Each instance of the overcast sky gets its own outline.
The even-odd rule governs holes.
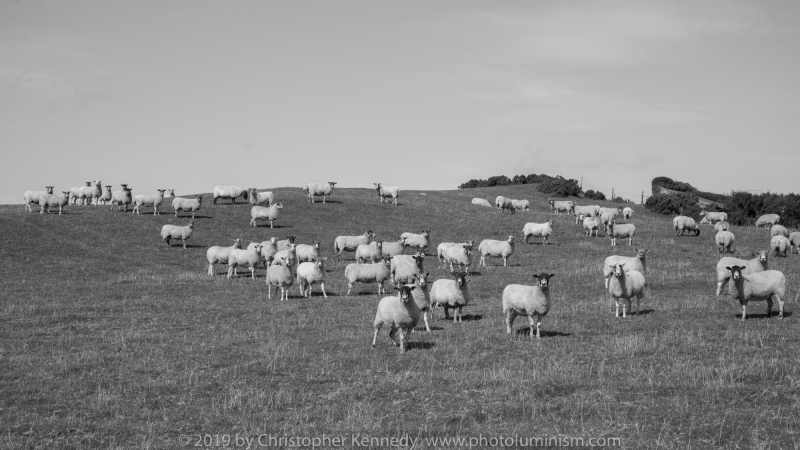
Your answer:
[[[635,200],[655,176],[665,175],[713,192],[759,189],[797,193],[800,146],[800,1],[628,1],[235,1],[0,1],[0,203],[21,203],[23,191],[54,184],[58,192],[96,178],[115,187],[127,182],[136,193],[154,193],[156,188],[175,188],[177,195],[211,191],[216,184],[254,187],[301,186],[308,182],[337,181],[342,187],[372,187],[373,181],[413,189],[451,189],[472,178],[540,172],[584,180],[584,188],[615,189]]]

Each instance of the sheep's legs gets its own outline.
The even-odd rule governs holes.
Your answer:
[[[208,274],[209,276],[213,276],[213,269],[214,265],[210,263],[209,266],[208,270]]]
[[[389,338],[395,347],[400,345],[396,338],[396,335],[399,329],[397,328],[392,327],[390,330],[389,334]]]
[[[517,315],[516,313],[513,309],[509,309],[506,314],[506,330],[509,335],[512,331],[512,327]]]
[[[255,270],[253,266],[252,265],[249,269],[251,273],[251,277],[254,281],[256,279],[255,272]]]
[[[616,318],[619,318],[619,308],[620,306],[619,301],[620,300],[615,298],[616,306]]]
[[[741,321],[745,321],[746,319],[746,304],[743,303],[742,306],[742,316]]]
[[[374,334],[373,338],[372,347],[375,348],[377,342],[377,338],[380,328],[382,324],[379,324],[374,327]]]
[[[183,247],[183,249],[187,249],[186,244],[186,240],[184,239],[182,239]]]
[[[717,286],[716,296],[719,296],[721,292],[721,291],[727,283],[728,281],[728,277],[727,277],[722,280],[724,281],[718,281]]]
[[[784,302],[782,298],[780,296],[773,294],[778,303],[779,309],[779,313],[778,317],[779,319],[783,319],[783,308]]]
[[[766,299],[767,307],[766,317],[769,319],[770,318],[773,305],[772,295],[770,297]]]
[[[423,311],[423,317],[425,325],[426,331],[429,332],[431,331],[429,326],[428,319],[428,311]]]
[[[267,280],[268,294],[268,299],[271,299],[271,291],[272,293],[271,288],[272,286],[270,285],[268,281]]]
[[[323,295],[324,298],[327,298],[327,295],[325,291],[325,285],[323,281],[320,285]]]

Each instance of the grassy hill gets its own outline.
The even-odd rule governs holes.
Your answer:
[[[669,220],[634,204],[635,246],[610,247],[608,238],[587,238],[572,217],[551,215],[545,197],[530,184],[454,191],[402,191],[399,206],[380,204],[373,189],[339,189],[327,204],[309,205],[299,187],[272,189],[284,207],[275,229],[249,227],[249,205],[212,204],[207,194],[188,250],[160,247],[159,230],[164,223],[185,224],[170,214],[134,216],[104,207],[69,207],[65,216],[24,213],[22,205],[0,206],[2,287],[0,318],[0,448],[178,448],[180,435],[190,436],[190,447],[206,435],[231,436],[285,435],[307,437],[335,436],[400,437],[552,437],[621,439],[624,448],[661,447],[788,448],[800,445],[797,403],[800,399],[800,332],[794,312],[800,276],[797,257],[770,259],[771,267],[785,272],[788,285],[787,319],[763,318],[764,302],[750,304],[748,321],[740,324],[738,301],[715,295],[714,269],[718,256],[710,226],[698,237],[676,237]],[[328,260],[327,300],[316,289],[312,299],[301,299],[295,285],[289,302],[268,301],[263,269],[257,282],[243,276],[227,281],[219,265],[213,278],[206,275],[205,249],[241,238],[248,242],[294,234],[301,243],[319,239],[329,257],[335,236],[374,230],[380,239],[393,239],[403,232],[430,229],[433,244],[424,266],[432,281],[450,275],[434,261],[438,242],[518,236],[527,221],[541,222],[555,218],[552,246],[518,244],[507,269],[496,259],[488,269],[472,265],[471,287],[475,300],[461,325],[445,321],[438,309],[431,333],[418,329],[410,338],[410,350],[401,356],[382,329],[376,349],[370,348],[377,297],[374,285],[358,285],[349,298],[343,271],[354,255],[339,263]],[[648,248],[648,292],[641,315],[619,320],[603,287],[601,268],[605,256],[632,253],[634,247]],[[552,272],[552,310],[543,321],[541,341],[528,339],[527,319],[518,318],[513,335],[506,335],[500,295],[508,283],[533,284],[532,273]],[[530,199],[532,211],[509,216],[468,203],[476,195],[492,201],[496,195]],[[770,238],[764,229],[734,227],[740,255],[767,247]]]

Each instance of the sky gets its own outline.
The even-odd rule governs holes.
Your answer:
[[[152,194],[159,188],[175,189],[177,195],[211,191],[217,185],[270,188],[336,180],[339,187],[372,187],[374,182],[421,190],[453,189],[470,178],[538,173],[583,179],[583,187],[638,200],[655,176],[667,176],[707,191],[755,190],[797,193],[800,129],[800,4],[794,1],[425,1],[94,1],[0,1],[0,204],[22,203],[22,192],[55,184],[57,192],[96,179],[118,191],[120,182],[132,186],[134,194]]]

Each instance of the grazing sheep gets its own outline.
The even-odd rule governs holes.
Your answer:
[[[550,304],[550,297],[549,288],[550,280],[555,274],[540,273],[542,274],[532,276],[536,279],[536,285],[532,286],[516,284],[508,285],[504,288],[502,298],[503,312],[506,317],[506,329],[507,333],[511,334],[513,324],[517,316],[527,316],[529,320],[530,330],[530,337],[533,338],[534,334],[534,323],[536,330],[536,338],[540,339],[540,329],[543,317],[549,312]]]
[[[80,187],[78,193],[78,197],[84,205],[88,204],[92,204],[92,199],[94,199],[94,206],[97,206],[98,202],[97,200],[102,194],[102,186],[101,181],[97,180],[89,183],[85,186]]]
[[[445,319],[449,320],[449,308],[457,309],[453,317],[453,323],[462,322],[462,308],[471,303],[471,294],[469,288],[469,283],[471,280],[466,279],[467,274],[463,272],[458,273],[452,273],[455,279],[442,279],[436,280],[433,284],[430,292],[431,306],[443,306],[445,314]]]
[[[453,246],[457,246],[471,251],[474,245],[474,241],[468,240],[462,243],[446,242],[440,243],[437,247],[437,256],[439,260],[442,264],[442,268],[445,268],[447,265],[447,261],[444,257],[444,252],[446,248]]]
[[[780,222],[780,214],[764,214],[758,218],[755,224],[756,227],[760,227],[769,228],[774,225]],[[725,220],[727,219],[722,219]]]
[[[569,214],[574,212],[575,203],[572,201],[556,201],[552,199],[548,199],[548,203],[549,203],[554,214],[558,215],[562,212]]]
[[[422,273],[424,260],[425,255],[418,252],[414,255],[398,255],[391,258],[390,275],[391,282],[396,286],[403,284],[408,284],[413,282],[414,276]]]
[[[303,262],[298,265],[296,276],[299,282],[301,296],[307,297],[307,298],[311,296],[312,286],[315,284],[319,284],[324,297],[327,298],[327,295],[325,291],[325,273],[324,262],[328,257],[322,257],[310,262]]]
[[[492,206],[489,202],[489,201],[484,199],[478,198],[473,198],[471,202],[472,204],[480,206],[490,207]]]
[[[631,257],[615,255],[610,256],[605,259],[603,267],[603,271],[605,282],[605,288],[608,289],[609,280],[613,273],[613,265],[623,262],[625,271],[637,271],[645,274],[647,265],[646,258],[647,249],[634,249],[634,256]]]
[[[632,217],[633,213],[633,212],[632,208],[628,207],[624,207],[626,208],[623,208],[622,213],[624,220],[628,220]]]
[[[592,232],[594,232],[594,236],[598,237],[599,230],[602,226],[601,219],[595,216],[596,217],[585,217],[583,220],[583,228],[585,229],[585,233],[586,237],[591,236]]]
[[[684,232],[687,231],[691,234],[692,232],[696,236],[700,236],[700,228],[693,218],[686,216],[680,215],[673,218],[673,225],[677,236],[683,236]]]
[[[427,280],[429,273],[418,275],[416,275],[414,283],[404,285],[412,289],[412,295],[417,306],[423,314],[426,331],[431,332],[428,320],[428,315],[431,310],[430,286]]]
[[[531,210],[530,209],[529,201],[527,200],[520,200],[512,199],[512,204],[516,210],[527,211]]]
[[[716,296],[719,296],[723,288],[728,282],[730,278],[730,273],[726,267],[736,265],[744,267],[743,274],[747,275],[764,271],[769,270],[768,263],[768,258],[769,252],[765,250],[754,252],[755,258],[747,260],[731,257],[724,257],[720,259],[716,265],[717,285]]]
[[[385,292],[383,283],[390,278],[391,259],[387,258],[383,258],[382,262],[375,264],[361,264],[353,263],[346,266],[344,274],[348,282],[348,290],[346,295],[349,295],[354,283],[358,282],[365,283],[377,283],[378,287],[378,295]]]
[[[183,248],[186,249],[186,241],[191,237],[193,230],[193,221],[190,220],[186,226],[169,225],[170,224],[163,225],[161,232],[162,241],[161,246],[165,243],[171,248],[170,240],[173,238],[182,240]]]
[[[283,208],[282,203],[278,203],[269,207],[257,206],[253,206],[251,209],[251,218],[250,225],[256,228],[256,219],[268,220],[270,223],[270,228],[274,228],[274,221],[277,220],[279,210]]]
[[[381,186],[381,183],[372,183],[375,185],[377,193],[380,199],[380,202],[384,202],[389,203],[389,198],[393,199],[393,203],[397,206],[397,200],[399,193],[399,188],[396,186]]]
[[[276,292],[278,287],[281,289],[280,301],[288,300],[289,288],[294,283],[295,277],[292,270],[293,265],[292,257],[291,256],[282,257],[281,260],[267,268],[266,281],[268,289],[268,298],[271,299],[272,286],[276,286]]]
[[[506,211],[513,215],[517,211],[513,204],[512,200],[503,196],[497,196],[495,201],[495,205],[499,212],[503,213]]]
[[[375,263],[382,258],[382,242],[373,241],[369,244],[362,244],[357,247],[355,254],[356,259],[357,263],[363,263],[369,261]]]
[[[356,236],[339,236],[335,239],[333,252],[337,259],[340,260],[342,252],[346,251],[349,252],[355,252],[360,244],[369,244],[376,235],[372,230],[369,230],[362,235]]]
[[[728,230],[730,226],[728,222],[726,221],[718,221],[714,226],[715,233],[716,232],[722,231],[726,231]]]
[[[231,251],[235,249],[241,249],[241,244],[242,240],[237,238],[232,246],[229,247],[215,246],[210,247],[207,251],[207,260],[209,264],[208,269],[208,276],[214,276],[214,265],[218,263],[223,264],[228,264],[228,261]],[[258,244],[253,244],[253,248]],[[252,249],[249,245],[247,249]]]
[[[390,242],[382,241],[382,256],[385,257],[390,258],[393,256],[403,254],[405,247],[405,238],[401,237],[396,241]]]
[[[530,222],[525,224],[522,231],[523,238],[523,242],[527,244],[530,237],[543,237],[543,245],[549,245],[549,237],[553,231],[552,227],[553,223],[552,219],[548,221],[544,223],[536,223]]]
[[[744,267],[735,265],[726,267],[733,281],[734,293],[734,297],[739,300],[742,307],[742,321],[746,320],[746,309],[748,301],[752,300],[755,301],[766,300],[767,304],[767,310],[766,317],[770,316],[773,304],[773,300],[777,300],[779,307],[779,319],[783,319],[783,311],[786,281],[785,276],[782,272],[775,270],[767,270],[760,272],[748,274],[743,273]]]
[[[285,239],[277,241],[277,250],[285,250],[290,248],[290,245],[295,243],[296,238],[297,237],[292,235],[288,235]]]
[[[616,238],[629,238],[629,245],[632,245],[632,240],[635,234],[635,230],[636,228],[634,224],[616,224],[613,220],[606,225],[606,231],[607,235],[611,238],[611,246],[616,246]]]
[[[479,264],[487,268],[486,261],[486,257],[492,257],[503,258],[503,263],[504,267],[507,267],[507,261],[509,257],[513,255],[515,247],[513,235],[509,235],[507,240],[500,240],[484,239],[479,245],[479,250],[481,254],[481,258]],[[452,263],[451,265],[451,272],[452,270]]]
[[[390,328],[389,337],[395,346],[399,346],[401,353],[405,352],[406,342],[411,333],[418,323],[420,316],[420,311],[408,286],[401,286],[399,292],[399,296],[388,296],[381,299],[378,306],[374,322],[374,335],[372,347],[376,346],[378,333],[382,326],[386,325]],[[394,338],[399,330],[399,341]]]
[[[63,208],[69,204],[69,191],[62,191],[62,195],[43,193],[39,198],[38,202],[40,205],[40,214],[47,212],[48,216],[50,214],[49,209],[52,207],[59,207],[59,215],[62,215]]]
[[[320,257],[321,247],[321,241],[312,241],[312,244],[298,244],[295,250],[298,261],[304,262],[305,261],[312,261],[317,259]]]
[[[733,233],[729,231],[725,230],[716,233],[715,238],[716,245],[718,246],[719,253],[733,253],[733,246],[735,242],[735,237]]]
[[[800,252],[800,232],[792,232],[789,237],[792,252],[796,250],[799,254]]]
[[[133,190],[126,184],[121,184],[123,190],[117,191],[113,193],[111,202],[112,210],[115,205],[118,207],[118,211],[121,210],[127,211],[128,205],[132,204],[133,200],[131,192]]]
[[[268,240],[260,243],[261,247],[261,256],[262,262],[265,267],[268,267],[272,264],[274,257],[278,250],[276,245],[277,239],[276,237],[272,237]],[[250,243],[247,248],[251,249],[258,243]]]
[[[789,232],[783,225],[775,224],[770,229],[770,236],[773,237],[777,235],[788,237],[790,233]]]
[[[146,195],[140,194],[135,196],[133,201],[134,203],[134,208],[132,212],[140,216],[140,206],[151,206],[154,208],[153,215],[160,215],[159,207],[163,202],[163,197],[166,190],[164,189],[157,189],[159,193],[155,195]]]
[[[233,204],[235,204],[238,197],[243,197],[244,201],[248,199],[248,191],[244,189],[237,186],[215,186],[213,190],[213,204],[216,205],[218,199],[230,199]]]
[[[26,191],[23,196],[23,200],[25,204],[25,210],[32,214],[31,204],[39,204],[39,199],[42,195],[47,194],[53,194],[54,186],[46,186],[46,191]],[[69,199],[69,191],[67,191],[67,195]]]
[[[315,203],[314,197],[319,196],[323,196],[323,203],[326,203],[326,197],[331,195],[337,182],[329,182],[327,183],[318,184],[316,183],[310,183],[302,189],[308,191],[308,203]]]
[[[772,249],[776,256],[780,256],[787,257],[787,253],[792,245],[789,240],[786,236],[780,235],[776,235],[771,238],[770,247]]]
[[[236,270],[237,266],[247,266],[251,274],[251,278],[255,280],[255,267],[260,264],[262,260],[261,253],[261,244],[256,244],[251,247],[249,245],[247,250],[238,249],[232,249],[229,254],[228,261],[228,273],[227,278],[230,279],[233,275],[237,275]]]
[[[623,270],[625,263],[617,263],[610,266],[613,270],[613,275],[610,279],[608,285],[607,290],[616,303],[616,317],[619,317],[620,298],[624,300],[623,305],[623,318],[627,318],[627,311],[631,310],[631,298],[636,297],[637,301],[637,316],[640,312],[640,301],[645,295],[646,282],[643,274],[638,271],[627,271]]]
[[[175,217],[178,217],[178,213],[181,211],[191,211],[193,220],[195,217],[195,213],[201,209],[202,203],[202,196],[198,194],[194,199],[183,198],[177,197],[172,200],[172,206],[175,213]]]
[[[111,190],[112,185],[107,185],[105,186],[106,190],[97,200],[98,204],[107,204],[111,201],[113,194]]]
[[[421,234],[417,234],[408,232],[401,233],[400,239],[404,239],[405,248],[411,247],[425,254],[430,244],[429,238],[431,230],[422,230]]]
[[[263,205],[272,206],[274,202],[274,197],[273,193],[269,191],[262,192],[258,193],[257,188],[249,188],[249,202],[254,205]]]
[[[450,270],[453,271],[454,265],[458,265],[461,270],[468,269],[473,261],[471,249],[458,245],[453,245],[443,249],[442,254],[442,258],[445,264],[450,264]]]
[[[573,208],[573,213],[576,218],[576,224],[578,224],[579,220],[583,220],[587,217],[598,217],[600,208],[598,205],[586,205],[582,206],[574,205]]]
[[[719,221],[727,221],[727,213],[721,212],[708,212],[705,210],[700,210],[700,216],[704,218],[711,223],[715,223]]]

